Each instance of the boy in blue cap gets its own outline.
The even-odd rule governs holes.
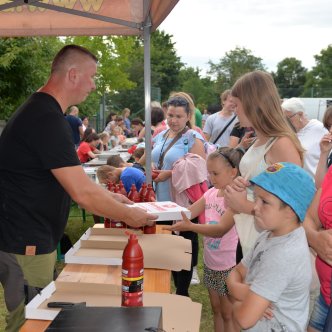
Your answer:
[[[263,231],[259,236],[253,248],[232,271],[227,281],[227,285],[231,295],[235,300],[233,311],[235,320],[245,331],[305,331],[309,313],[309,293],[312,274],[309,250],[305,232],[301,225],[315,192],[315,185],[308,173],[295,164],[280,162],[270,166],[263,172],[250,181],[254,184],[255,200],[254,214],[257,225]]]

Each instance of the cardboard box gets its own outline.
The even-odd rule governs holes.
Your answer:
[[[121,306],[121,287],[107,284],[78,283],[52,282],[26,306],[26,318],[30,319],[53,320],[61,309],[47,308],[47,302],[75,302],[73,303],[86,302],[87,306],[99,307],[116,306]],[[198,332],[200,323],[201,311],[202,306],[200,303],[192,302],[189,297],[160,293],[152,293],[144,292],[143,297],[143,305],[149,307],[162,307],[162,323],[164,331],[181,332],[185,331],[192,332]]]
[[[82,236],[78,242],[65,254],[65,263],[83,264],[122,265],[122,256],[123,250],[128,241],[127,229],[97,228],[89,228]],[[176,271],[185,270],[190,270],[192,252],[191,241],[178,236],[167,234],[143,234],[137,232],[139,239],[139,243],[142,247],[144,258],[144,268],[150,268],[163,269]]]
[[[163,202],[153,202],[135,203],[132,205],[127,205],[130,207],[139,207],[143,209],[152,214],[158,215],[158,217],[157,221],[182,220],[182,217],[181,212],[184,212],[189,219],[190,219],[191,215],[190,211],[186,208],[179,205],[173,202],[169,201],[165,201]]]

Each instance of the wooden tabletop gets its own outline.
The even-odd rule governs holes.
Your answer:
[[[58,277],[57,281],[73,282],[77,283],[81,282],[88,283],[93,283],[112,284],[121,285],[121,266],[96,265],[78,264],[67,264]],[[167,270],[151,269],[144,269],[144,290],[150,292],[170,293],[171,287],[171,271]],[[22,332],[40,332],[45,331],[52,321],[38,320],[27,320],[20,330]],[[162,226],[157,225],[157,233],[170,233],[161,229]]]

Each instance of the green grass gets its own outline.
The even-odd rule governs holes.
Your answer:
[[[209,331],[213,331],[213,319],[207,289],[203,286],[201,281],[200,285],[194,285],[190,286],[189,292],[192,300],[196,302],[202,303],[202,311],[201,320],[200,331],[204,332]],[[71,209],[69,218],[67,226],[65,231],[69,236],[72,242],[75,243],[79,239],[86,229],[90,227],[94,224],[93,219],[91,215],[86,215],[86,222],[83,223],[82,215],[82,211],[73,205]],[[5,322],[6,308],[4,303],[3,294],[3,289],[0,285],[0,331],[4,331],[5,327]],[[198,269],[198,274],[202,282],[203,277],[202,245],[202,242],[200,238],[200,249]],[[59,273],[63,267],[63,263],[58,263],[56,267]],[[171,290],[174,291],[174,288]]]

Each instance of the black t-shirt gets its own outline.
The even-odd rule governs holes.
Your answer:
[[[241,140],[245,133],[245,127],[241,127],[240,124],[240,122],[237,122],[234,126],[230,134],[230,136],[238,137]]]
[[[51,173],[51,169],[80,165],[73,143],[71,129],[62,112],[59,103],[51,96],[44,93],[35,93],[13,114],[0,137],[0,250],[7,252],[19,254],[25,254],[27,246],[36,246],[36,254],[46,254],[55,250],[64,230],[68,218],[71,200],[69,196]]]

